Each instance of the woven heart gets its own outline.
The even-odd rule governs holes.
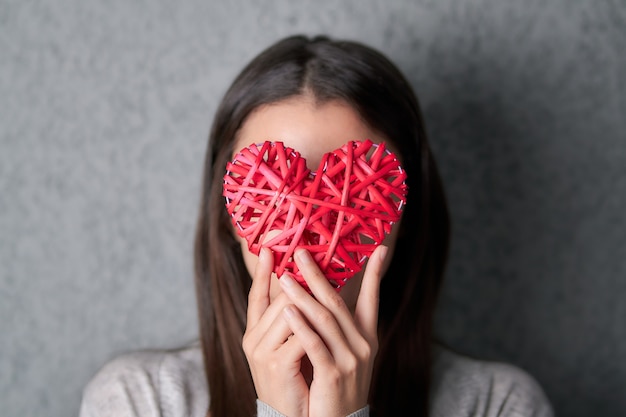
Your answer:
[[[247,240],[249,251],[258,256],[262,247],[269,247],[274,255],[274,271],[278,277],[289,271],[301,285],[308,289],[292,255],[297,248],[304,248],[309,251],[329,281],[339,290],[349,278],[361,270],[366,260],[389,232],[393,223],[399,220],[401,211],[406,201],[406,174],[393,153],[387,150],[384,143],[374,144],[367,140],[349,142],[341,148],[325,154],[315,173],[308,169],[304,158],[296,151],[279,142],[267,142],[242,149],[226,167],[223,188],[227,209],[237,233]]]

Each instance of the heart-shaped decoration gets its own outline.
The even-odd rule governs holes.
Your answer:
[[[386,148],[384,143],[377,144],[367,141],[350,141],[340,149],[324,154],[315,173],[308,169],[304,158],[296,151],[279,142],[268,141],[242,149],[227,166],[223,189],[227,209],[237,233],[247,240],[249,250],[257,256],[263,246],[270,248],[274,255],[274,271],[278,277],[289,271],[302,286],[308,288],[292,256],[296,248],[304,248],[309,251],[329,281],[339,290],[349,278],[361,270],[366,260],[391,230],[392,224],[398,220],[407,198],[406,174],[395,155]]]

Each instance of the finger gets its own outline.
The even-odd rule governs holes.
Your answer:
[[[271,324],[266,330],[260,339],[256,348],[266,352],[273,352],[281,348],[288,340],[288,339],[293,333],[287,322],[283,318],[282,314],[278,314],[274,319]]]
[[[293,278],[288,275],[283,275],[279,281],[284,292],[298,309],[300,314],[304,316],[310,324],[308,326],[313,328],[322,339],[334,357],[339,357],[349,350],[348,336],[340,326],[335,316],[331,311],[321,304],[299,285]],[[354,333],[357,329],[352,325]],[[356,337],[361,337],[357,333]]]
[[[306,353],[298,337],[294,335],[290,327],[288,328],[291,333],[286,342],[281,346],[280,351],[281,357],[288,361],[298,361],[302,359]],[[284,316],[283,319],[285,321]]]
[[[358,336],[358,329],[355,327],[354,320],[351,313],[342,297],[328,281],[323,273],[308,251],[302,249],[295,252],[295,259],[298,266],[316,300],[333,314],[343,332],[349,340],[353,340],[352,338]],[[308,316],[309,309],[302,311]]]
[[[298,309],[291,305],[289,305],[283,309],[283,317],[301,346],[309,358],[314,368],[324,368],[334,363],[333,357],[322,339],[309,325]]]
[[[295,252],[294,258],[309,288],[315,297],[321,304],[334,311],[344,311],[349,314],[349,311],[343,300],[334,287],[330,283],[309,252],[304,249],[300,249]]]
[[[277,320],[280,316],[285,306],[291,303],[290,299],[282,292],[274,299],[258,321],[255,326],[246,328],[242,341],[242,345],[247,355],[259,350],[261,345],[265,347],[264,352],[272,352],[276,350],[280,344],[286,340],[292,332],[290,330],[286,333],[282,333],[276,329],[272,330]],[[267,334],[272,331],[271,335]]]
[[[252,345],[257,345],[277,318],[281,315],[282,309],[291,302],[285,293],[280,293],[270,304],[262,314],[261,317],[254,326],[249,326],[246,330],[246,337]]]
[[[273,257],[270,249],[266,248],[262,248],[259,254],[259,258],[255,268],[254,275],[250,291],[248,295],[247,324],[247,328],[252,328],[256,325],[270,304],[270,291],[271,273],[273,269]]]
[[[378,312],[379,304],[379,293],[384,261],[388,251],[387,246],[381,245],[372,253],[367,265],[362,282],[355,310],[355,320],[359,328],[366,338],[371,341],[377,339]]]

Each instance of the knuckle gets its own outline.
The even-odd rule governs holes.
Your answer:
[[[310,349],[313,353],[322,351],[322,350],[326,349],[326,347],[322,340],[318,338],[314,338],[316,339],[312,339],[309,343],[309,347]]]
[[[330,385],[332,387],[336,387],[340,385],[342,380],[342,375],[340,371],[336,368],[331,368],[326,372],[326,376],[327,380],[326,383]]]
[[[250,335],[247,333],[243,335],[242,342],[242,347],[245,353],[247,353],[250,351],[251,351],[252,346],[251,345]]]
[[[248,300],[250,301],[254,301],[263,299],[264,297],[263,293],[258,288],[254,286],[254,281],[253,279],[253,283],[248,294]]]
[[[370,293],[365,295],[365,299],[368,305],[372,306],[376,306],[379,305],[380,301],[378,293],[374,294],[373,294]]]
[[[272,373],[276,373],[280,368],[280,362],[275,358],[270,359],[272,360],[267,361],[267,364],[268,370],[272,372]]]
[[[379,343],[377,339],[371,341],[369,345],[370,352],[370,356],[373,357],[377,356],[379,349]]]
[[[251,291],[248,295],[248,306],[260,303],[262,297],[256,294],[255,294]]]
[[[330,324],[334,321],[334,317],[333,316],[328,310],[324,309],[323,309],[316,314],[316,322],[321,325],[325,326]]]
[[[375,344],[368,344],[366,348],[364,350],[364,356],[367,360],[371,360],[375,358],[377,355],[378,351],[378,347],[377,343],[373,343]]]
[[[368,360],[374,356],[375,354],[375,350],[376,348],[369,343],[368,343],[364,341],[361,345],[359,349],[359,356],[363,359]]]
[[[336,310],[338,309],[342,309],[345,305],[345,303],[343,299],[337,292],[333,291],[333,293],[328,296],[327,301],[329,307]]]
[[[323,272],[316,268],[316,270],[311,273],[313,274],[311,274],[314,279],[315,280],[321,282],[327,281],[327,279]]]
[[[250,353],[252,361],[256,363],[262,363],[266,362],[266,358],[267,359],[263,353],[258,349],[257,349]]]
[[[359,365],[359,360],[353,355],[347,355],[342,359],[344,369],[345,369],[346,374],[350,375],[355,373],[358,369]]]

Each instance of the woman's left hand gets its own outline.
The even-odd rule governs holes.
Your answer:
[[[309,295],[292,277],[284,276],[279,280],[284,291],[294,304],[284,308],[284,316],[291,330],[302,346],[313,368],[313,378],[310,386],[309,399],[309,416],[343,417],[362,408],[367,405],[374,361],[378,347],[377,329],[379,290],[383,262],[388,248],[381,245],[373,253],[366,268],[353,316],[340,295],[330,284],[309,253],[305,250],[298,250],[295,255],[296,262],[314,296]]]

